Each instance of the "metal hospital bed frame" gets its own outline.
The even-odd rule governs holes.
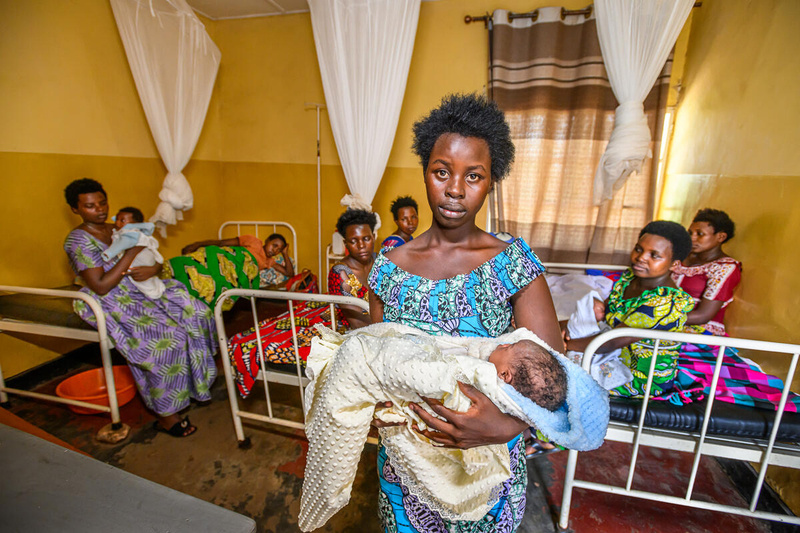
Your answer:
[[[97,320],[97,330],[62,326],[0,317],[0,332],[15,332],[78,340],[99,343],[104,374],[109,391],[115,390],[115,386],[110,353],[111,343],[108,337],[105,317],[99,302],[91,296],[77,291],[0,285],[0,292],[27,294],[84,301],[92,310]],[[77,400],[71,400],[52,395],[44,394],[7,387],[0,367],[0,403],[6,403],[10,394],[88,408],[101,412],[110,412],[114,430],[122,426],[116,394],[109,394],[109,406],[101,406]],[[272,233],[277,232],[279,227],[285,227],[290,231],[294,260],[297,265],[297,235],[295,230],[289,223],[278,221],[228,221],[220,225],[217,238],[222,239],[224,230],[230,226],[236,226],[237,236],[241,234],[241,227],[254,226],[255,236],[259,237],[259,227],[272,227]]]
[[[305,413],[305,401],[303,391],[309,381],[302,373],[294,312],[294,301],[309,301],[330,303],[331,321],[336,321],[335,304],[342,304],[357,307],[368,312],[368,303],[355,297],[320,294],[294,293],[282,291],[241,289],[230,289],[222,293],[215,306],[215,315],[222,362],[236,436],[240,447],[245,448],[250,447],[250,439],[245,437],[242,424],[242,418],[275,424],[296,429],[304,429],[304,423],[275,417],[268,383],[278,383],[298,387],[302,407]],[[242,296],[250,299],[257,340],[259,365],[261,369],[256,379],[263,381],[265,398],[267,403],[267,415],[242,410],[239,406],[238,394],[234,379],[228,348],[228,340],[225,330],[222,315],[222,304],[232,296]],[[262,342],[258,326],[259,322],[256,306],[256,298],[276,299],[288,301],[295,359],[296,375],[270,370],[265,362]],[[331,323],[332,329],[336,329],[336,324]]]
[[[707,434],[715,395],[709,395],[704,411],[701,431],[695,432],[650,428],[645,426],[645,421],[656,359],[655,355],[651,360],[641,412],[636,423],[610,421],[606,440],[632,444],[632,453],[625,487],[575,479],[578,452],[569,450],[559,524],[561,528],[567,528],[573,488],[580,488],[650,500],[800,525],[800,517],[756,510],[768,466],[775,465],[800,469],[800,443],[776,442],[781,419],[783,415],[800,354],[800,345],[693,334],[621,328],[601,334],[588,345],[581,367],[588,371],[596,351],[606,341],[620,337],[630,337],[655,339],[654,354],[658,351],[660,340],[674,341],[719,347],[711,387],[716,391],[725,347],[776,353],[791,356],[789,369],[784,379],[784,386],[769,439],[743,438]],[[700,460],[703,455],[759,463],[759,474],[748,508],[731,506],[692,499],[692,495]],[[671,496],[632,488],[639,447],[644,446],[694,453],[693,467],[684,497]]]
[[[695,431],[655,428],[645,425],[656,357],[652,357],[645,394],[637,422],[610,421],[606,440],[632,444],[632,452],[625,486],[575,479],[578,451],[569,450],[559,522],[559,528],[568,529],[573,489],[579,488],[696,508],[723,512],[750,517],[800,525],[800,517],[756,510],[768,467],[772,465],[800,469],[800,443],[777,442],[778,433],[800,354],[800,345],[725,337],[624,328],[618,328],[598,336],[587,348],[581,366],[588,371],[597,349],[608,340],[623,337],[655,339],[654,351],[658,351],[658,344],[664,340],[719,347],[711,388],[716,391],[725,347],[775,353],[791,357],[789,368],[784,380],[784,387],[769,439],[712,435],[707,434],[715,397],[711,394],[705,405],[701,431]],[[759,463],[759,473],[748,507],[739,507],[692,499],[701,456],[717,457]],[[690,478],[683,498],[632,488],[640,446],[646,446],[692,453],[694,457]],[[565,263],[544,263],[549,272],[556,273],[582,271],[586,269],[611,270],[625,270],[627,266]]]
[[[297,234],[292,225],[287,222],[279,221],[227,221],[222,223],[218,231],[218,239],[222,240],[226,228],[231,227],[236,227],[236,237],[242,235],[242,225],[246,228],[250,227],[254,227],[254,235],[259,238],[265,238],[272,233],[278,233],[278,228],[281,227],[287,228],[291,234],[292,253],[296,269],[298,264],[298,255]],[[269,227],[273,228],[270,232],[260,236],[259,229],[263,227]]]
[[[110,353],[111,344],[107,332],[105,317],[99,302],[92,296],[76,291],[0,285],[0,292],[19,293],[70,299],[84,301],[91,309],[97,319],[97,330],[59,326],[41,323],[17,320],[10,318],[0,318],[0,332],[15,332],[79,340],[99,343],[103,369],[108,391],[116,391]],[[56,396],[6,387],[0,368],[0,402],[7,403],[9,394],[50,401],[111,413],[112,429],[119,429],[121,424],[116,394],[108,394],[109,406],[102,406],[81,401],[67,399]]]

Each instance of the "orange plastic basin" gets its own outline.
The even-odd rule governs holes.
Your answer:
[[[56,389],[56,395],[62,398],[83,401],[99,405],[108,406],[107,388],[102,368],[96,368],[70,377],[61,382]],[[136,384],[128,366],[114,366],[113,369],[118,405],[122,406],[131,401],[136,393]],[[96,414],[101,411],[71,405],[67,405],[76,414]]]

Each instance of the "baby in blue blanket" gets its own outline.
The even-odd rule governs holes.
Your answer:
[[[123,207],[115,217],[115,227],[112,237],[112,244],[101,254],[104,260],[108,261],[112,258],[135,246],[141,246],[145,247],[136,255],[130,267],[145,266],[152,266],[158,263],[163,263],[163,258],[158,249],[159,244],[156,239],[152,237],[155,227],[153,223],[145,223],[143,214],[137,207]],[[136,287],[149,298],[154,299],[160,298],[166,289],[162,280],[155,276],[146,280],[142,281],[131,280]]]
[[[419,499],[450,520],[472,520],[484,515],[493,506],[497,487],[511,476],[508,447],[504,444],[460,450],[433,446],[425,437],[412,430],[412,425],[425,429],[424,423],[409,407],[410,401],[426,409],[421,397],[438,398],[448,408],[466,412],[472,401],[459,389],[458,381],[476,386],[503,411],[541,429],[545,435],[576,449],[594,449],[602,443],[608,419],[607,394],[585,372],[559,355],[549,352],[531,332],[521,329],[496,339],[436,337],[403,325],[376,323],[343,336],[324,329],[321,338],[314,338],[306,372],[311,381],[305,392],[306,425],[309,447],[299,520],[300,528],[306,532],[321,526],[349,500],[351,486],[376,403],[391,401],[393,406],[373,413],[384,422],[402,424],[380,429],[383,444],[398,474]]]

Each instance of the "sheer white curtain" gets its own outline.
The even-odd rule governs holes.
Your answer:
[[[613,197],[614,193],[622,187],[631,173],[641,171],[645,158],[653,156],[649,147],[651,139],[647,120],[643,111],[643,101],[654,84],[668,57],[694,4],[694,0],[594,0],[598,34],[604,62],[613,91],[620,105],[616,108],[614,129],[609,142],[595,173],[593,196],[594,204],[598,205]]]
[[[395,135],[406,85],[419,14],[420,0],[309,0],[314,37],[327,107],[339,156],[351,194],[342,199],[343,205],[371,209],[371,203],[383,175]]]
[[[193,208],[193,197],[191,187],[182,172],[195,148],[204,122],[220,61],[221,53],[206,32],[204,26],[184,0],[110,0],[118,28],[146,117],[161,157],[168,171],[159,195],[160,203],[150,221],[159,226],[162,236],[166,236],[166,224],[174,224],[183,218],[182,212]]]

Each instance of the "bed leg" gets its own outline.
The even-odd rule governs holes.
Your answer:
[[[109,423],[102,427],[97,433],[95,438],[100,442],[111,444],[116,444],[128,438],[131,430],[130,425],[119,422],[117,423]]]
[[[250,437],[246,437],[245,439],[238,442],[238,446],[239,448],[244,450],[252,448],[252,443]]]
[[[558,522],[558,527],[560,531],[569,531],[569,515],[571,503],[577,460],[578,451],[573,450],[569,450],[563,487],[562,506],[561,504],[560,518]]]
[[[8,396],[4,391],[5,389],[5,384],[2,372],[2,368],[0,366],[0,403],[3,407],[7,407],[9,403]]]

